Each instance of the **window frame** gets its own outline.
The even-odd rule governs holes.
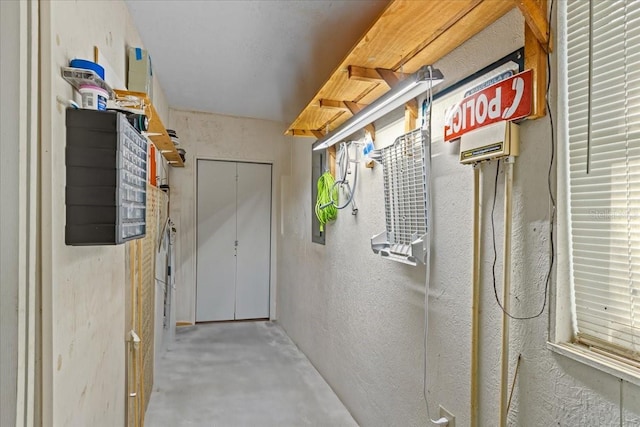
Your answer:
[[[640,369],[619,357],[590,347],[576,341],[577,327],[574,317],[575,299],[571,274],[571,247],[569,194],[568,139],[568,102],[567,19],[567,2],[557,2],[555,22],[558,36],[557,45],[557,54],[554,58],[557,81],[552,83],[552,94],[556,94],[555,117],[555,130],[557,137],[557,174],[556,178],[557,198],[557,249],[556,281],[552,291],[550,313],[549,338],[547,344],[549,350],[634,384],[640,386]]]

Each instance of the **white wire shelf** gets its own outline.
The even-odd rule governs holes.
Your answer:
[[[428,166],[425,154],[425,144],[429,143],[423,130],[418,129],[397,138],[392,145],[372,152],[372,158],[382,164],[383,169],[386,230],[379,234],[372,237],[371,244],[373,252],[392,260],[412,265],[419,263],[424,264],[428,253],[427,243],[425,237],[427,232],[426,175]]]

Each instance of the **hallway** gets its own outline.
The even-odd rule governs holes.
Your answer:
[[[278,325],[270,322],[235,322],[231,323],[200,324],[196,326],[178,328],[175,342],[170,350],[160,356],[153,392],[144,424],[149,427],[212,426],[226,427],[259,426],[357,426],[351,415],[316,370]]]

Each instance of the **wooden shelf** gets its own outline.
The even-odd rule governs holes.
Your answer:
[[[120,90],[114,90],[116,97],[136,97],[143,101],[145,108],[145,113],[149,120],[148,133],[157,135],[149,135],[148,137],[159,151],[169,163],[172,167],[184,167],[184,163],[181,158],[176,148],[166,130],[159,115],[145,93]]]
[[[350,107],[355,104],[367,105],[380,97],[407,74],[413,73],[425,64],[433,64],[514,8],[519,8],[525,18],[525,54],[527,58],[525,67],[534,69],[534,83],[536,94],[531,118],[544,116],[544,95],[546,76],[546,50],[550,49],[550,38],[546,16],[547,0],[463,0],[444,2],[437,0],[420,1],[404,0],[393,0],[342,61],[284,134],[320,138],[327,130],[331,131],[351,117],[358,110]]]

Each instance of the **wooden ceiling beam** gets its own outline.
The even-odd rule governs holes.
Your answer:
[[[485,28],[516,7],[514,0],[483,0],[470,10],[445,32],[441,32],[427,44],[419,50],[413,56],[409,56],[404,59],[404,68],[408,70],[416,70],[426,64],[433,64]]]
[[[396,72],[392,70],[383,68],[378,68],[372,69],[363,67],[349,66],[349,78],[362,81],[383,82],[390,88],[394,87],[408,76],[407,74]],[[405,104],[405,131],[409,131],[415,129],[418,113],[418,105],[416,100],[412,99]],[[358,104],[345,101],[342,103],[347,106],[350,112],[355,115],[362,109]]]
[[[536,38],[546,53],[550,53],[550,40],[549,27],[546,12],[546,1],[542,2],[538,0],[513,0],[514,2],[521,12],[528,27]]]
[[[415,129],[418,115],[418,104],[416,99],[412,99],[405,104],[405,132],[409,132]]]
[[[353,112],[350,108],[356,108],[361,109],[367,106],[365,104],[361,104],[349,101],[344,101],[325,99],[319,99],[319,107],[322,108],[335,109],[344,111]],[[350,107],[346,104],[349,103]]]
[[[395,72],[392,70],[381,68],[376,68],[376,70],[380,75],[385,83],[391,88],[392,88],[407,77],[407,74]]]
[[[351,65],[348,68],[348,79],[367,82],[385,82],[390,87],[391,87],[408,76],[408,74],[397,72],[389,69],[381,68],[369,68]]]
[[[302,129],[289,129],[286,133],[287,135],[294,136],[311,137],[315,137],[314,133],[310,130]]]
[[[539,4],[537,12],[531,12],[529,19],[536,20],[546,13],[546,8],[540,5],[541,0],[460,0],[448,2],[446,8],[440,7],[440,2],[432,1],[391,0],[384,12],[336,67],[333,73],[294,121],[288,128],[298,130],[306,129],[309,137],[313,129],[335,129],[351,116],[348,112],[360,110],[356,107],[346,110],[342,108],[319,107],[320,99],[337,100],[347,99],[356,103],[370,104],[383,95],[394,82],[401,80],[401,76],[384,79],[377,68],[394,72],[402,71],[411,74],[423,65],[434,63],[505,14],[518,6],[519,1],[528,8],[533,4]],[[409,109],[408,118],[413,119],[415,112]],[[544,25],[538,25],[538,30],[543,30]],[[541,62],[541,57],[536,55],[536,60]]]
[[[382,80],[382,78],[378,72],[374,69],[357,66],[349,65],[348,68],[348,79],[366,82],[378,82]]]
[[[526,22],[524,26],[525,40],[525,69],[533,69],[533,88],[532,92],[533,96],[531,114],[527,117],[530,119],[535,119],[546,116],[546,92],[547,70],[547,54],[541,44],[528,24]]]
[[[408,110],[411,115],[415,118],[419,117],[418,116],[418,104],[416,99],[415,98],[408,101],[405,105],[405,110]]]
[[[361,104],[354,102],[348,101],[344,101],[345,106],[346,106],[348,111],[353,115],[357,114],[360,111],[366,106],[365,104]]]
[[[382,81],[392,88],[406,78],[407,74],[396,72],[392,70],[382,68],[370,69],[362,67],[349,66],[349,78],[354,78],[357,80],[366,79],[369,81]],[[416,100],[412,99],[405,104],[405,131],[409,131],[415,129],[418,113],[418,105]],[[361,109],[354,105],[347,105],[353,114],[356,114]],[[375,78],[376,74],[380,77]]]
[[[333,109],[344,110],[348,110],[343,101],[326,99],[320,99],[319,102],[319,107],[322,108]]]
[[[472,1],[458,2],[458,8],[455,14],[450,16],[449,20],[437,26],[437,30],[432,33],[428,38],[422,41],[414,50],[409,53],[391,68],[396,70],[401,68],[405,62],[409,61],[417,55],[426,47],[445,33],[480,4],[484,0],[470,0]],[[420,65],[427,65],[432,63],[426,63]]]

